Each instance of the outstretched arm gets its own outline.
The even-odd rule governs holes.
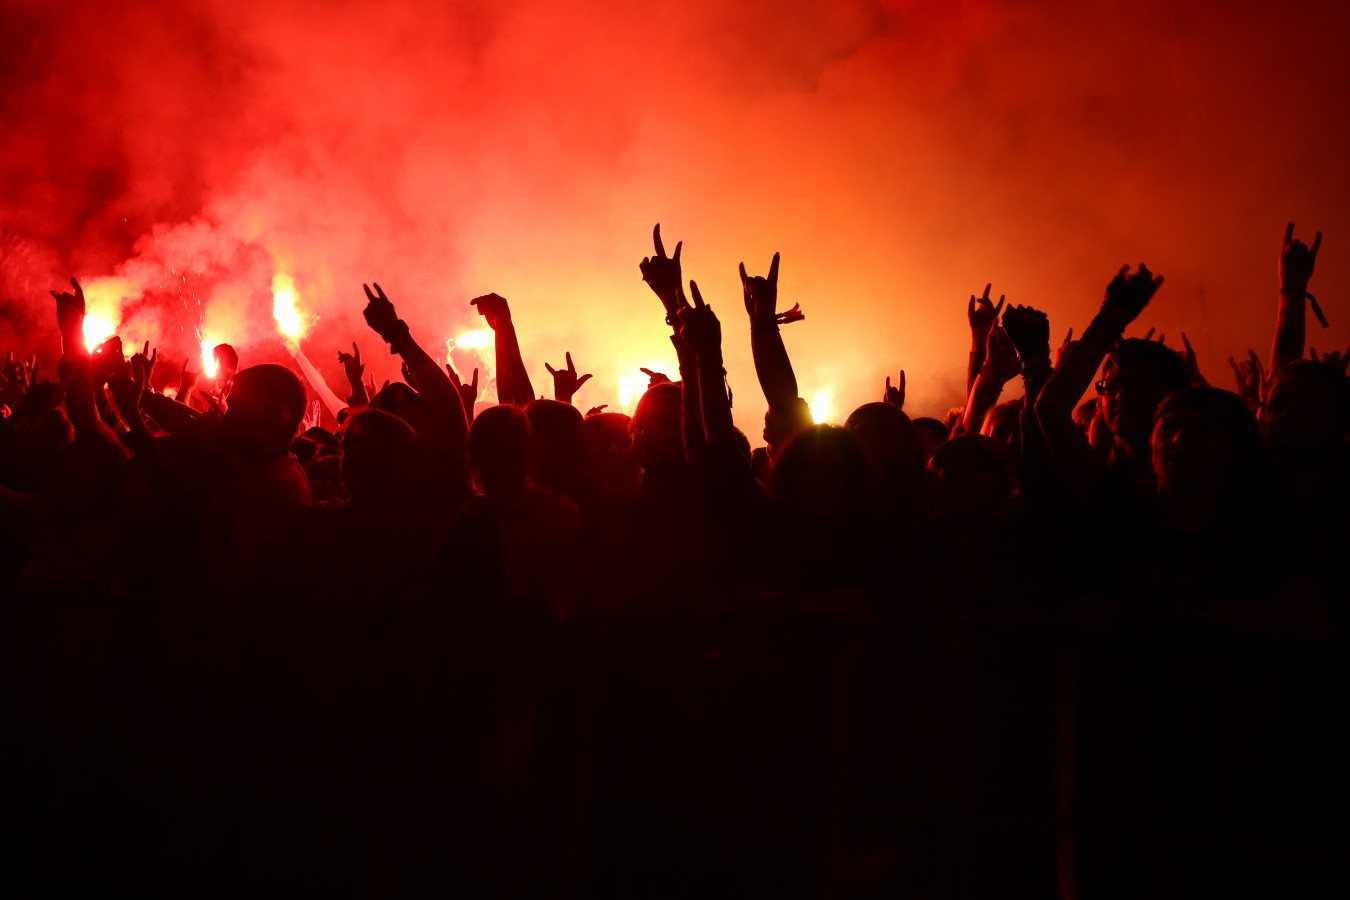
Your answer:
[[[966,394],[970,395],[974,389],[976,379],[985,361],[989,335],[997,323],[999,314],[1005,305],[1005,297],[1001,295],[996,307],[990,300],[992,284],[988,283],[979,299],[972,293],[968,306],[968,318],[971,334],[971,345],[968,362]]]
[[[725,391],[721,333],[720,324],[711,307],[705,303],[695,282],[691,281],[689,286],[694,306],[679,311],[680,335],[697,359],[698,389],[704,437],[710,448],[733,448],[735,441],[734,427],[730,404]]]
[[[767,278],[747,275],[744,262],[738,267],[743,289],[745,307],[750,320],[752,353],[758,379],[770,410],[780,412],[790,410],[797,401],[799,389],[790,360],[780,333],[780,319],[776,311],[780,254],[774,253]]]
[[[1016,377],[1020,371],[1020,366],[1014,346],[1003,329],[996,327],[989,332],[985,359],[971,389],[964,408],[960,425],[962,432],[978,433],[989,410],[995,406],[1007,382]]]
[[[476,306],[494,332],[497,364],[497,380],[499,403],[506,405],[522,406],[533,400],[535,396],[522,355],[508,302],[505,298],[493,293],[473,299],[471,304]]]
[[[1278,270],[1280,286],[1277,322],[1271,357],[1270,373],[1273,377],[1286,364],[1303,356],[1306,337],[1306,311],[1305,300],[1308,296],[1308,285],[1313,272],[1322,237],[1321,231],[1316,233],[1311,248],[1294,238],[1294,223],[1290,222],[1285,232]]]
[[[1062,467],[1076,469],[1082,474],[1091,466],[1092,455],[1085,436],[1072,420],[1073,410],[1092,382],[1094,376],[1106,355],[1120,338],[1125,328],[1138,317],[1163,281],[1141,264],[1137,273],[1129,275],[1129,266],[1123,267],[1108,286],[1100,312],[1068,351],[1041,390],[1035,406],[1038,421],[1051,453],[1059,460]]]

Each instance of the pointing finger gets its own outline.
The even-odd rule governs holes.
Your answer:
[[[660,224],[658,223],[654,227],[653,237],[655,250],[658,257],[665,257],[665,252],[660,233]]]
[[[776,286],[777,284],[780,261],[780,254],[776,251],[771,262],[768,276],[768,280],[771,285]]]
[[[1293,239],[1295,224],[1291,222],[1287,225],[1282,244],[1282,248],[1287,248]]]
[[[690,283],[690,289],[695,308],[701,309],[705,307],[705,304],[695,281],[691,280]]]

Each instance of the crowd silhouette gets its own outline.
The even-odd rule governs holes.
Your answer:
[[[332,432],[307,421],[315,387],[285,365],[252,364],[221,344],[215,378],[168,369],[148,343],[127,357],[118,338],[87,350],[81,285],[52,293],[63,346],[54,379],[14,347],[0,375],[0,582],[3,592],[7,872],[34,892],[235,893],[260,886],[387,894],[455,891],[464,896],[1176,897],[1320,894],[1346,878],[1344,695],[1350,355],[1305,353],[1308,294],[1322,235],[1305,245],[1289,226],[1280,249],[1276,330],[1267,370],[1256,352],[1230,360],[1235,392],[1207,383],[1189,343],[1124,337],[1164,282],[1143,265],[1110,278],[1099,313],[1054,348],[1045,312],[972,294],[966,403],[945,417],[910,417],[903,371],[837,426],[812,423],[781,332],[802,309],[779,310],[777,253],[764,276],[739,272],[764,416],[762,441],[734,427],[720,318],[656,233],[640,275],[659,300],[679,364],[675,379],[655,371],[632,416],[572,404],[591,375],[547,362],[554,399],[537,397],[507,300],[493,293],[472,301],[496,336],[498,405],[483,407],[477,383],[427,354],[378,283],[364,287],[368,334],[338,354],[351,388]],[[375,389],[361,359],[377,337],[401,360],[403,380]],[[999,399],[1020,378],[1023,398]]]

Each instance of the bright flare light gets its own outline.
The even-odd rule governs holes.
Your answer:
[[[620,405],[625,414],[631,414],[637,401],[644,394],[648,387],[649,378],[639,372],[634,374],[626,373],[619,376],[619,395]]]
[[[462,334],[450,341],[451,348],[474,349],[483,349],[495,346],[495,335],[491,329],[481,329]]]
[[[831,413],[832,403],[830,390],[820,389],[814,395],[809,405],[813,421],[818,424],[822,424],[827,421]]]
[[[279,330],[287,339],[288,346],[297,347],[304,332],[304,322],[297,307],[294,281],[290,276],[277,272],[272,281],[272,290],[274,299],[273,314]]]
[[[205,339],[201,340],[202,371],[206,378],[211,379],[216,379],[218,372],[218,364],[215,358],[213,350],[214,343]]]
[[[86,313],[83,322],[83,334],[87,349],[92,353],[98,346],[116,333],[116,326],[112,320],[100,315],[93,315]]]

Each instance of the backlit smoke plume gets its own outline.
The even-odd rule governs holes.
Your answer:
[[[885,375],[907,369],[911,410],[930,415],[958,402],[966,348],[965,297],[988,281],[1011,301],[1047,308],[1055,336],[1084,325],[1117,267],[1145,261],[1168,282],[1139,324],[1190,336],[1215,383],[1227,384],[1226,356],[1250,346],[1265,354],[1273,321],[1275,260],[1285,221],[1327,235],[1314,283],[1334,328],[1310,342],[1343,347],[1350,324],[1350,139],[1343,112],[1350,66],[1339,44],[1348,27],[1341,3],[836,0],[674,3],[396,0],[392,2],[69,2],[0,0],[0,349],[57,351],[48,292],[76,276],[89,288],[91,309],[130,346],[151,339],[172,361],[230,340],[248,363],[290,359],[274,313],[273,279],[290,278],[302,348],[337,389],[343,384],[335,353],[357,339],[377,379],[397,377],[397,367],[361,321],[362,282],[378,281],[432,353],[484,325],[467,301],[492,290],[511,300],[537,393],[551,388],[543,366],[571,350],[580,371],[596,374],[576,400],[580,407],[632,398],[641,365],[676,374],[659,307],[637,272],[656,221],[723,320],[738,423],[756,437],[761,411],[735,264],[763,275],[774,250],[783,252],[781,296],[808,316],[784,331],[805,397],[828,402],[835,417],[880,394]]]

